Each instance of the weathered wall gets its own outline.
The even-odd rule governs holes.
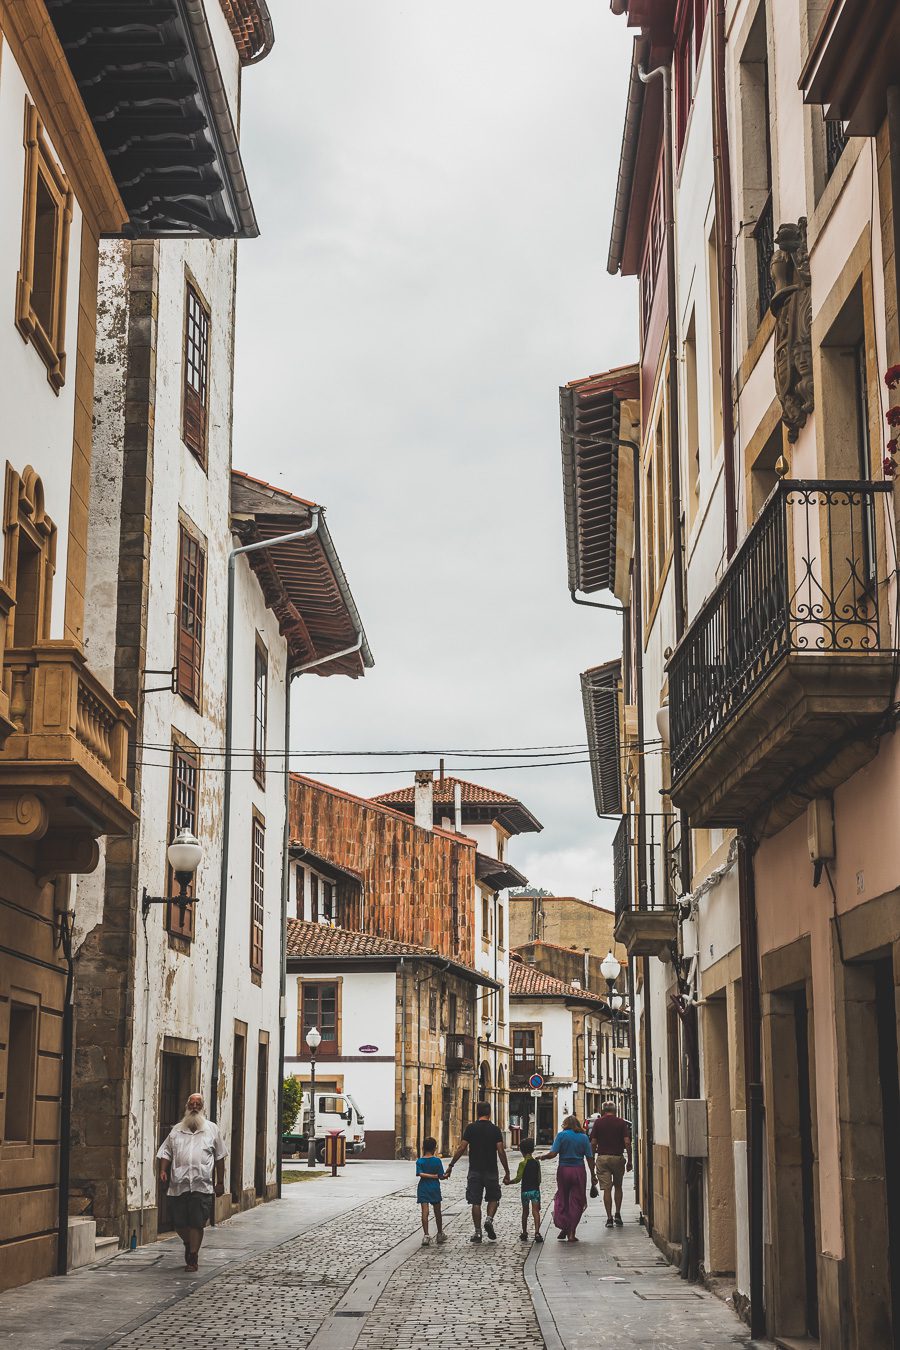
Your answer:
[[[474,966],[476,949],[474,860],[476,852],[471,842],[438,829],[431,831],[419,829],[408,816],[297,775],[291,779],[291,838],[337,864],[358,872],[364,877],[363,931],[427,946]]]

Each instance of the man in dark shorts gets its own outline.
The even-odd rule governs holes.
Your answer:
[[[614,1102],[605,1102],[602,1106],[602,1113],[595,1122],[590,1136],[596,1161],[596,1171],[599,1184],[602,1188],[607,1216],[606,1227],[623,1226],[621,1214],[623,1176],[626,1169],[626,1160],[623,1154],[627,1155],[627,1171],[632,1171],[632,1146],[631,1127],[629,1122],[617,1115]],[[615,1193],[615,1217],[613,1213],[613,1189]]]
[[[186,1271],[196,1272],[204,1229],[210,1218],[215,1197],[224,1194],[224,1162],[227,1152],[216,1124],[206,1119],[202,1095],[193,1092],[187,1102],[184,1117],[170,1132],[157,1153],[160,1183],[168,1186],[168,1205],[175,1229],[184,1244],[185,1266]]]
[[[502,1132],[491,1120],[491,1106],[486,1103],[479,1103],[476,1110],[476,1121],[468,1125],[445,1173],[445,1177],[449,1178],[454,1165],[468,1150],[469,1168],[466,1190],[466,1201],[471,1207],[474,1232],[470,1242],[482,1243],[482,1200],[487,1200],[487,1217],[484,1223],[484,1230],[490,1241],[496,1240],[493,1221],[501,1196],[498,1161],[502,1163],[506,1185],[510,1183],[510,1174]]]

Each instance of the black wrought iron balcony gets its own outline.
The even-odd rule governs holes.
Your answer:
[[[888,611],[887,581],[895,563],[887,556],[886,515],[891,509],[891,483],[785,479],[777,485],[716,588],[697,614],[671,659],[669,668],[672,798],[698,827],[753,824],[759,833],[773,833],[803,811],[803,792],[827,793],[875,753],[870,737],[887,707],[893,689],[896,638]]]
[[[613,841],[615,930],[616,940],[624,944],[630,956],[666,954],[674,937],[674,903],[683,890],[679,872],[680,840],[678,818],[669,812],[642,816],[623,816]]]
[[[627,1016],[621,1014],[613,1021],[612,1034],[613,1052],[619,1056],[628,1055],[630,1051],[630,1037],[629,1022]]]
[[[521,1089],[528,1086],[528,1080],[535,1074],[541,1075],[545,1081],[551,1076],[550,1055],[535,1055],[525,1059],[518,1059],[514,1058],[511,1070],[510,1079],[510,1087]]]

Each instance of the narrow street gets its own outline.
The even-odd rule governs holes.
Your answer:
[[[178,1241],[172,1238],[132,1253],[126,1251],[62,1280],[44,1280],[0,1296],[0,1343],[22,1350],[77,1346],[92,1350],[166,1350],[189,1341],[231,1350],[260,1344],[321,1350],[414,1350],[423,1346],[566,1350],[594,1347],[721,1347],[757,1345],[731,1310],[705,1289],[687,1286],[663,1260],[638,1223],[634,1204],[626,1203],[624,1229],[606,1231],[601,1201],[592,1202],[577,1247],[556,1243],[547,1216],[555,1182],[553,1167],[544,1167],[545,1243],[538,1247],[518,1241],[518,1196],[506,1191],[497,1224],[498,1243],[471,1246],[468,1212],[464,1203],[464,1170],[446,1189],[447,1245],[423,1249],[408,1163],[356,1163],[335,1181],[328,1177],[284,1186],[285,1200],[255,1209],[208,1233],[199,1276],[185,1275]]]

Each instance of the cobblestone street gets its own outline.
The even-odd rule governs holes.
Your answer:
[[[234,1350],[262,1345],[315,1350],[409,1350],[432,1345],[512,1350],[585,1350],[589,1347],[723,1348],[756,1345],[731,1310],[707,1291],[685,1285],[649,1241],[631,1204],[623,1230],[606,1231],[601,1202],[591,1204],[578,1247],[559,1245],[545,1217],[543,1247],[520,1243],[518,1193],[505,1190],[497,1221],[498,1243],[470,1244],[471,1223],[464,1202],[463,1170],[445,1189],[446,1246],[423,1248],[413,1187],[406,1164],[376,1163],[353,1166],[337,1182],[328,1177],[285,1188],[286,1200],[257,1209],[208,1234],[199,1277],[183,1274],[178,1241],[168,1240],[133,1253],[123,1253],[65,1279],[43,1281],[0,1297],[0,1343],[27,1350],[34,1346],[163,1350],[188,1342]],[[553,1166],[544,1168],[545,1216],[549,1210],[555,1179]]]

